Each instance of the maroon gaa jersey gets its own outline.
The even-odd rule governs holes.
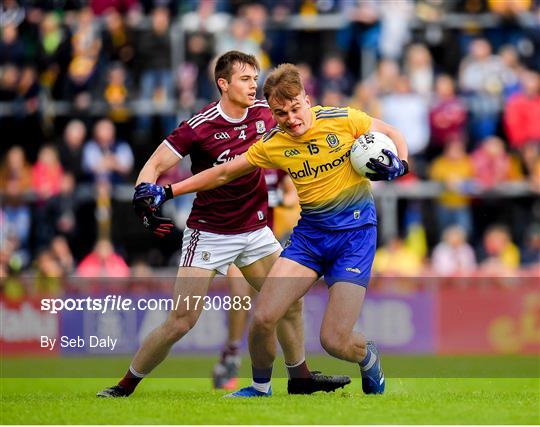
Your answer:
[[[175,153],[182,157],[190,155],[192,164],[191,171],[195,174],[212,167],[230,161],[247,151],[250,146],[275,124],[266,101],[258,100],[247,111],[243,118],[236,119],[230,118],[222,110],[218,102],[211,103],[190,119],[181,123],[164,141]],[[258,170],[241,177],[219,188],[197,193],[186,225],[191,228],[221,234],[238,234],[259,229],[267,225],[267,190],[262,170]]]

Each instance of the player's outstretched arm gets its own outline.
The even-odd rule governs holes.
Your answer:
[[[141,170],[137,179],[136,184],[137,185],[143,182],[151,183],[155,183],[161,174],[178,163],[181,159],[178,155],[173,152],[165,143],[161,143],[148,160]]]
[[[219,187],[232,181],[257,169],[257,167],[249,163],[246,158],[245,154],[243,154],[231,161],[208,169],[180,182],[171,185],[173,196],[176,196],[188,193],[210,190]]]

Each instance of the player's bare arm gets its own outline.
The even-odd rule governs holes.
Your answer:
[[[402,160],[408,160],[408,148],[405,140],[403,136],[399,130],[381,120],[372,117],[372,123],[369,131],[377,131],[385,134],[395,143],[398,153],[399,158]]]
[[[188,193],[210,190],[226,184],[240,177],[256,170],[257,168],[249,163],[246,158],[245,153],[232,161],[213,167],[197,174],[185,180],[172,185],[172,194],[176,196]]]
[[[165,143],[161,143],[154,152],[143,167],[140,172],[136,182],[137,185],[143,182],[152,183],[156,182],[160,175],[178,163],[181,159],[178,155],[171,150]]]

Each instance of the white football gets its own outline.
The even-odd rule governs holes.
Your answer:
[[[373,131],[365,133],[355,140],[351,148],[350,159],[352,166],[356,173],[364,177],[367,172],[375,172],[366,166],[366,165],[370,158],[376,159],[387,165],[390,165],[390,159],[381,150],[386,149],[397,155],[397,148],[391,139],[386,135],[380,132]]]

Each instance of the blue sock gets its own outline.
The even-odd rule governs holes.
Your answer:
[[[253,380],[252,387],[259,391],[264,393],[268,393],[270,388],[270,384],[272,372],[272,367],[269,368],[259,369],[252,366],[252,376]]]
[[[272,374],[272,367],[269,368],[259,369],[252,366],[252,377],[254,382],[257,383],[262,383],[262,384],[270,382]]]

